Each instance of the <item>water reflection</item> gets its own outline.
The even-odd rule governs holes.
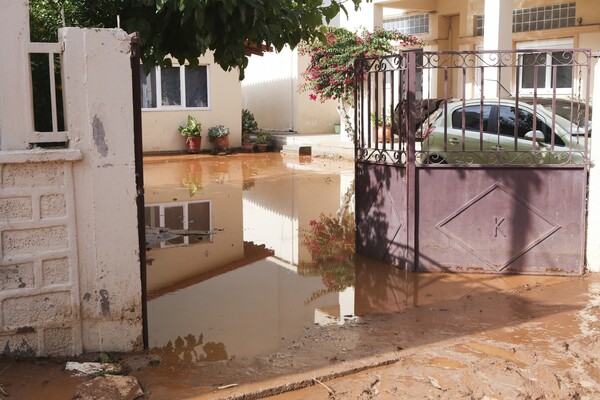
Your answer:
[[[346,213],[339,216],[328,216],[321,214],[318,220],[310,220],[309,229],[301,232],[302,243],[308,250],[310,254],[310,261],[300,261],[298,271],[301,276],[316,276],[321,277],[325,288],[317,291],[312,294],[308,302],[312,301],[330,293],[343,291],[355,285],[355,267],[354,263],[355,245],[355,225],[353,213]]]
[[[209,239],[191,236],[185,236],[163,242],[148,250],[147,278],[149,335],[150,345],[165,357],[195,362],[216,360],[236,356],[265,354],[293,341],[307,326],[339,320],[341,316],[354,314],[353,261],[349,238],[353,217],[347,216],[341,219],[343,237],[335,246],[343,251],[336,255],[332,252],[320,254],[304,245],[300,232],[308,232],[321,221],[319,215],[336,215],[353,178],[353,165],[292,160],[287,162],[277,154],[261,155],[236,155],[147,162],[145,168],[147,220],[151,226],[172,229],[206,230],[211,232]]]
[[[516,319],[546,315],[555,311],[555,305],[524,305],[522,296],[510,293],[513,289],[555,284],[565,280],[559,277],[451,274],[414,274],[353,254],[354,227],[351,203],[348,199],[353,180],[353,165],[320,160],[309,163],[283,160],[279,154],[233,155],[223,157],[203,157],[147,163],[145,171],[148,221],[153,225],[173,229],[209,230],[210,235],[201,237],[185,236],[163,242],[148,251],[148,313],[150,345],[166,359],[192,362],[221,360],[236,357],[265,355],[302,341],[307,327],[329,324],[343,324],[347,317],[410,311],[414,315],[413,324],[436,323],[428,313],[441,313],[446,317],[438,322],[446,326],[451,323],[474,330],[513,323]],[[480,311],[493,305],[493,310],[483,326],[482,321],[488,316]],[[508,293],[499,304],[489,299],[499,299],[498,292]]]

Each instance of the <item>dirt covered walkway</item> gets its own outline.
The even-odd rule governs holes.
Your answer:
[[[212,398],[245,399],[270,397],[276,399],[391,399],[404,398],[429,399],[600,399],[600,345],[598,333],[600,329],[600,276],[594,275],[582,278],[433,274],[412,274],[382,266],[387,274],[373,274],[373,264],[369,262],[369,274],[357,268],[356,317],[341,317],[332,323],[306,326],[304,334],[276,352],[253,357],[235,357],[215,362],[194,359],[185,349],[197,347],[199,338],[183,338],[171,348],[140,355],[109,355],[125,367],[125,373],[138,379],[146,399],[199,399]],[[33,360],[16,361],[3,358],[0,362],[0,382],[3,391],[13,399],[127,398],[109,391],[102,392],[102,378],[96,378],[94,396],[87,397],[81,386],[92,377],[77,377],[65,370],[63,360]],[[211,347],[207,342],[204,348],[209,356]]]

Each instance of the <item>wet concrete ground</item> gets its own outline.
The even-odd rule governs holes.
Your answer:
[[[513,398],[600,398],[599,345],[600,278],[596,275],[576,278],[458,274],[413,274],[352,254],[348,221],[334,225],[352,182],[353,164],[329,159],[282,159],[278,153],[259,155],[240,154],[220,157],[195,156],[146,159],[145,168],[147,219],[157,226],[208,231],[207,235],[178,237],[154,243],[147,253],[149,330],[151,351],[140,355],[110,355],[130,369],[150,399],[257,398],[272,396],[279,399],[414,398],[474,399]],[[12,399],[70,399],[84,378],[73,378],[58,361],[13,361],[0,359],[0,383]],[[331,235],[315,234],[329,228]]]

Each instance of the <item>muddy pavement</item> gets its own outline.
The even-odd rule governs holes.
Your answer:
[[[380,290],[372,296],[363,298],[359,308],[368,314],[327,325],[306,326],[302,335],[291,344],[269,354],[231,358],[226,360],[194,362],[182,357],[174,359],[154,353],[109,355],[128,369],[126,373],[138,379],[146,399],[262,398],[287,399],[389,399],[404,398],[427,399],[600,399],[600,385],[598,321],[600,300],[600,278],[595,276],[580,278],[423,274],[415,275],[389,268],[386,274],[374,279]],[[13,361],[0,359],[0,384],[10,399],[71,399],[81,392],[81,385],[91,377],[76,377],[64,369],[64,360]],[[90,398],[120,399],[124,398],[107,391],[107,396]],[[104,384],[99,381],[96,389],[101,390]],[[370,270],[377,268],[368,260]]]
[[[300,399],[435,398],[450,399],[554,399],[600,398],[599,345],[600,276],[560,277],[457,274],[414,274],[354,254],[352,204],[353,164],[338,160],[285,158],[275,153],[259,155],[168,157],[148,159],[145,166],[146,198],[146,221],[153,227],[170,229],[169,235],[157,237],[148,245],[147,286],[149,350],[141,354],[88,354],[79,361],[115,361],[124,367],[118,376],[76,376],[65,368],[66,360],[47,359],[18,361],[0,357],[0,398],[21,399],[201,399],[208,398],[241,399],[263,398]],[[181,230],[199,231],[202,235],[174,235]]]

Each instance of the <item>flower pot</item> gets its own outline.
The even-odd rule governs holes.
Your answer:
[[[252,143],[243,143],[243,148],[244,152],[248,152],[250,153],[254,151],[254,144]]]
[[[227,136],[223,136],[214,138],[213,141],[214,146],[218,149],[225,149],[229,147],[229,143],[228,134]]]
[[[268,144],[264,144],[260,143],[262,144],[257,144],[257,151],[260,152],[266,152],[268,147]]]
[[[186,140],[186,148],[188,153],[196,153],[200,152],[201,146],[201,137],[187,137]]]
[[[387,126],[383,127],[381,126],[377,128],[375,138],[375,142],[382,142],[385,140],[386,143],[390,143],[392,139],[392,131],[391,126]],[[373,131],[375,131],[375,127],[373,127]]]

